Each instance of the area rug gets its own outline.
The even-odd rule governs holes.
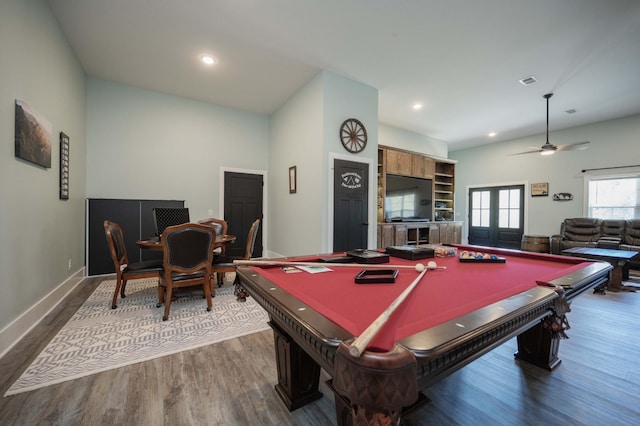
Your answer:
[[[74,315],[5,394],[7,396],[129,365],[268,329],[268,314],[249,296],[245,302],[238,302],[233,294],[233,285],[228,284],[216,289],[212,311],[206,312],[206,303],[201,290],[181,295],[172,302],[169,319],[162,322],[163,307],[156,308],[157,296],[157,279],[152,279],[131,280],[127,284],[126,298],[118,300],[118,309],[110,309],[111,300],[115,286],[115,280],[104,280]]]

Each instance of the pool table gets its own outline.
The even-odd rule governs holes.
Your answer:
[[[579,294],[606,282],[610,268],[609,263],[556,255],[481,247],[454,245],[458,251],[456,256],[412,261],[394,257],[385,266],[425,264],[432,260],[447,269],[429,270],[407,298],[391,316],[360,358],[356,359],[348,354],[348,345],[367,328],[419,274],[415,269],[399,269],[394,283],[359,284],[353,279],[367,264],[350,267],[325,266],[331,271],[312,273],[295,268],[263,265],[239,266],[237,272],[242,288],[268,312],[274,337],[278,375],[276,391],[290,411],[321,397],[318,387],[321,367],[333,379],[328,383],[335,395],[338,424],[353,424],[352,413],[365,416],[375,423],[375,416],[412,417],[428,399],[421,391],[517,335],[518,347],[516,358],[550,370],[559,363],[558,352],[561,335],[551,325],[560,321],[569,302]],[[493,254],[504,261],[463,261],[459,256],[464,250]],[[281,259],[286,261],[325,262],[342,253]]]

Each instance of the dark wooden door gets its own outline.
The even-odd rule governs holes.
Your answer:
[[[524,230],[524,185],[519,185],[494,187],[474,188],[469,190],[469,244],[493,247],[520,249],[521,241]]]
[[[334,184],[333,251],[337,252],[368,247],[368,181],[369,165],[365,163],[360,163],[343,160],[334,160]]]
[[[263,225],[262,221],[263,215],[263,175],[255,174],[229,172],[224,172],[224,218],[228,224],[228,233],[237,237],[236,241],[225,248],[228,256],[240,257],[244,256],[249,231],[252,223],[257,219],[261,219],[260,227],[256,239],[253,257],[261,257],[263,248],[262,231]]]

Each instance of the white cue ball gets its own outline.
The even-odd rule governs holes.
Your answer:
[[[429,261],[427,266],[430,270],[431,269],[437,268],[437,263],[434,261]]]
[[[425,267],[426,266],[421,263],[417,263],[415,266],[415,270],[418,272],[420,272],[424,271]]]

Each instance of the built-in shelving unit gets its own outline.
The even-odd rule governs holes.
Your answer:
[[[393,245],[409,245],[451,243],[461,243],[462,222],[454,222],[455,168],[456,162],[446,159],[389,147],[379,146],[378,153],[377,216],[378,222],[378,247],[383,248]],[[401,175],[431,179],[433,183],[433,209],[432,213],[433,221],[429,222],[385,223],[384,213],[385,209],[386,179],[387,174]]]
[[[436,161],[435,168],[434,191],[434,219],[437,221],[450,221],[454,220],[454,205],[455,183],[455,164],[443,161]]]
[[[386,190],[386,178],[385,180],[386,172],[386,152],[383,148],[378,150],[377,169],[377,222],[380,223],[384,222],[384,201]]]
[[[434,221],[454,221],[455,168],[455,161],[433,157],[427,155],[386,147],[378,147],[378,177],[377,210],[378,223],[384,222],[384,211],[386,174],[393,174],[431,179],[433,180],[433,208],[432,217]]]

